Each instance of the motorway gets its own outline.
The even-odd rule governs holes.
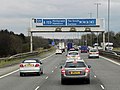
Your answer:
[[[4,76],[6,77],[1,77],[0,80],[0,90],[120,90],[120,64],[114,63],[109,61],[104,58],[100,57],[98,60],[98,58],[94,59],[88,59],[87,54],[88,53],[81,53],[81,58],[83,58],[87,64],[91,65],[91,83],[89,84],[85,84],[81,82],[77,81],[68,82],[66,85],[61,85],[60,79],[60,66],[66,59],[65,53],[61,55],[53,55],[49,57],[44,59],[43,61],[44,69],[44,74],[40,76],[30,75],[24,77],[20,77],[19,75],[19,71],[18,70],[15,72],[9,75]]]

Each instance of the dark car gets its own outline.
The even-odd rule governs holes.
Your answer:
[[[86,46],[82,46],[80,47],[81,53],[87,53],[88,51],[88,47]]]

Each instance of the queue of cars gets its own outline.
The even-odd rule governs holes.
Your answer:
[[[59,68],[61,68],[61,84],[65,84],[69,79],[77,79],[81,81],[82,81],[82,80],[88,84],[90,84],[90,70],[91,66],[90,65],[86,65],[88,64],[82,59],[81,60],[80,53],[81,51],[77,49],[72,48],[72,50],[71,48],[68,52],[67,50],[66,59],[64,65],[63,65]],[[32,74],[30,73],[34,74],[39,75],[43,74],[43,68],[42,61],[38,59],[26,59],[22,61],[20,65],[20,76],[23,76],[27,74]],[[96,49],[93,48],[89,50],[88,53],[88,58],[94,57],[98,57],[99,59],[99,51]],[[63,53],[62,50],[58,49],[56,49],[56,54],[61,54]]]
[[[80,50],[79,50],[72,48],[67,52],[66,56],[66,60],[64,64],[65,65],[63,65],[59,68],[61,68],[61,84],[65,84],[65,83],[69,81],[67,80],[71,80],[76,79],[87,83],[88,85],[90,82],[90,68],[91,66],[86,64],[84,60],[82,58],[81,60],[80,54]]]

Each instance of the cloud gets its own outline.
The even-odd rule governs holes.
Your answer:
[[[94,3],[99,2],[102,4],[99,6],[99,17],[101,18],[105,18],[105,19],[107,23],[107,8],[108,0],[0,0],[1,5],[0,12],[0,28],[7,28],[14,31],[14,32],[19,33],[23,33],[27,35],[27,28],[29,27],[29,23],[30,19],[34,17],[37,18],[87,18],[91,16],[87,13],[93,13],[92,16],[94,19],[96,16],[96,7],[94,4]],[[120,0],[116,0],[112,1],[110,0],[111,2],[111,18],[110,16],[111,21],[110,26],[112,30],[116,30],[119,31],[119,26],[120,20],[119,18],[120,14],[117,9],[119,9],[120,7]]]

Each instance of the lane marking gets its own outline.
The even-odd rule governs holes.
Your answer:
[[[94,75],[95,78],[98,76]]]
[[[51,55],[46,57],[40,60],[44,60],[54,55],[56,53],[51,54]]]
[[[39,86],[34,90],[38,90],[40,86]]]
[[[57,69],[57,65],[55,68]]]
[[[4,75],[0,76],[0,80],[1,79],[10,75],[19,71],[19,69],[16,70],[11,72]],[[54,53],[49,56],[42,59],[40,60],[44,60],[54,55],[56,53]]]
[[[0,76],[0,80],[1,79],[10,75],[19,71],[19,69],[16,70],[11,72],[7,74]]]
[[[52,73],[54,72],[53,70]]]
[[[106,88],[102,85],[100,85],[103,90]]]
[[[48,75],[47,77],[44,79],[48,79]]]
[[[99,56],[102,58],[103,58],[108,61],[120,66],[120,63],[117,62],[112,60],[105,57]]]

